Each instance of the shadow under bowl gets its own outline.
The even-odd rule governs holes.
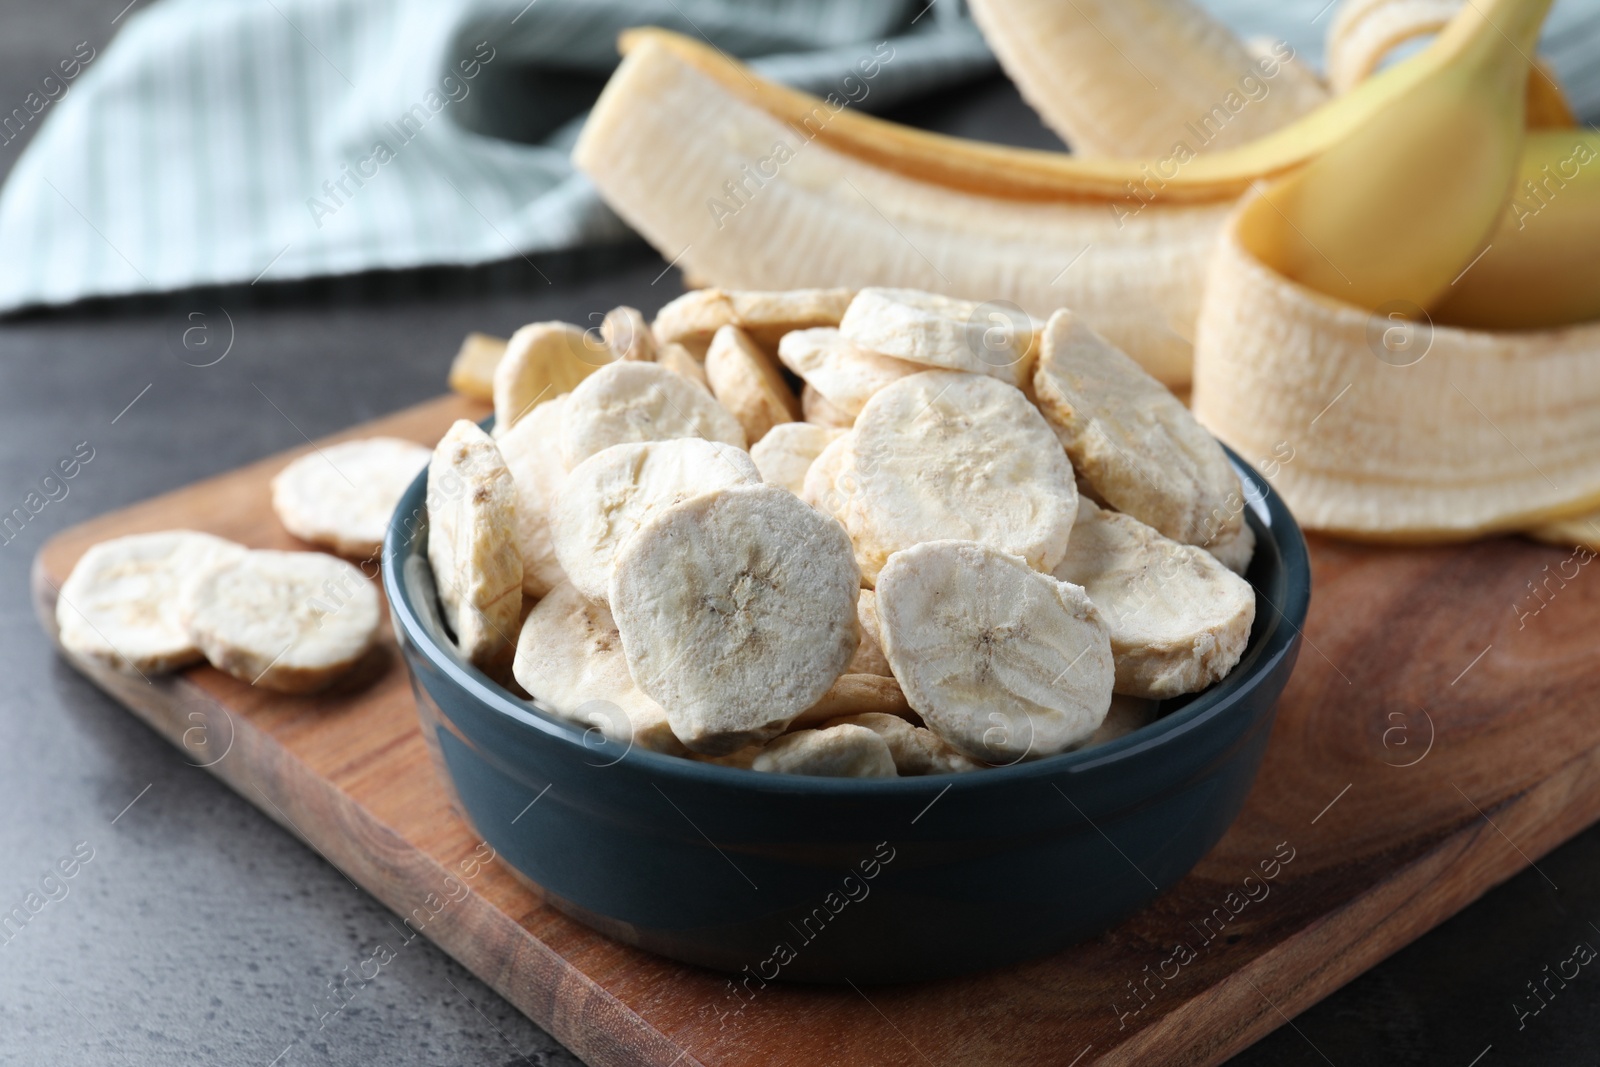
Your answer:
[[[629,748],[516,697],[458,656],[441,622],[426,552],[425,470],[396,510],[384,547],[383,582],[428,745],[454,801],[478,834],[553,907],[614,938],[673,958],[735,974],[752,989],[772,980],[876,984],[946,977],[1044,955],[1099,933],[1172,886],[1218,841],[1237,816],[1259,768],[1281,694],[1296,658],[1310,593],[1308,553],[1299,528],[1267,482],[1233,456],[1245,490],[1245,515],[1259,543],[1247,577],[1257,591],[1257,614],[1246,652],[1230,676],[1202,693],[1161,703],[1154,723],[1098,747],[964,775],[862,780],[763,774]]]

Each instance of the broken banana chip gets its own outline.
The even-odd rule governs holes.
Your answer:
[[[848,538],[840,527],[777,486],[743,484],[704,494],[661,511],[628,539],[616,557],[608,596],[631,671],[641,689],[665,707],[675,735],[692,750],[717,756],[779,735],[794,718],[822,697],[842,672],[856,648],[856,602],[860,581]]]
[[[840,336],[862,349],[927,367],[988,375],[1020,388],[1030,379],[1037,324],[1013,304],[956,299],[909,289],[866,288],[856,294],[839,325]]]
[[[992,764],[1007,764],[1059,753],[1089,738],[1101,726],[1111,702],[1115,670],[1107,626],[1083,589],[1034,570],[1023,558],[977,542],[948,540],[923,543],[895,554],[879,576],[877,597],[884,652],[912,707],[934,732],[970,758]]]

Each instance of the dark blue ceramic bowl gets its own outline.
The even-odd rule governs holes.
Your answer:
[[[512,695],[459,657],[441,628],[426,553],[425,472],[408,491],[387,534],[383,571],[396,635],[410,670],[425,737],[463,815],[499,855],[558,909],[615,938],[671,957],[732,973],[750,991],[771,980],[883,983],[948,976],[1046,954],[1098,933],[1152,899],[1187,873],[1234,821],[1258,771],[1281,692],[1294,664],[1311,588],[1306,546],[1295,522],[1265,481],[1236,461],[1250,500],[1245,510],[1260,542],[1248,577],[1258,591],[1258,611],[1247,652],[1230,677],[1203,693],[1163,704],[1157,722],[1097,748],[976,773],[921,778],[858,780],[763,774],[667,756],[607,741]]]

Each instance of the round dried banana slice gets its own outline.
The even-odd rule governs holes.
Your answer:
[[[1076,513],[1078,496],[1072,467],[1044,419],[1018,390],[984,376],[945,371],[927,371],[901,379],[878,392],[862,411],[850,436],[848,475],[857,490],[848,494],[843,519],[855,545],[862,572],[870,584],[891,554],[925,541],[951,539],[979,541],[1023,557],[1031,566],[1047,572],[1063,558]],[[847,479],[843,473],[836,480],[836,493]]]
[[[1256,536],[1248,521],[1243,521],[1231,536],[1225,535],[1211,541],[1205,548],[1233,573],[1242,576],[1248,571],[1256,546]]]
[[[812,727],[841,716],[866,713],[882,713],[912,719],[915,715],[897,681],[891,676],[871,674],[856,674],[847,672],[840,675],[819,700],[792,720],[788,728]]]
[[[798,329],[838,325],[855,292],[848,289],[806,289],[775,291],[735,291],[707,288],[687,292],[661,308],[651,326],[658,343],[679,342],[695,353],[704,353],[715,332],[727,324],[737,325],[750,333],[756,342],[771,350],[785,333]]]
[[[493,379],[493,396],[495,412],[494,436],[502,436],[538,404],[568,392],[598,369],[613,362],[615,358],[608,345],[574,325],[554,321],[529,324],[516,331],[508,342],[505,353],[495,368]]]
[[[658,364],[676,373],[697,385],[709,394],[712,388],[703,366],[682,344],[670,343],[660,347],[656,360]]]
[[[1013,304],[998,301],[982,302],[956,299],[917,290],[866,287],[858,292],[839,323],[840,335],[863,349],[925,366],[986,375],[1020,388],[1030,376],[1038,324]]]
[[[801,499],[816,509],[834,518],[842,524],[845,520],[845,505],[849,501],[845,491],[857,487],[850,469],[850,451],[851,435],[847,432],[827,445],[808,468],[800,494]]]
[[[847,429],[854,425],[854,416],[833,404],[820,392],[808,383],[802,388],[801,404],[804,421],[821,426]]]
[[[651,362],[657,360],[657,346],[650,328],[638,310],[628,306],[618,306],[604,316],[600,329],[601,337],[617,360]]]
[[[523,591],[526,597],[540,598],[567,579],[555,551],[549,524],[556,500],[567,475],[558,451],[561,424],[570,393],[539,404],[496,442],[512,478],[515,494],[516,541],[523,568]]]
[[[824,724],[823,730],[840,725],[857,725],[873,731],[886,742],[898,774],[902,776],[920,776],[945,773],[958,773],[982,769],[981,765],[961,753],[930,730],[913,724],[898,716],[880,713],[864,713],[833,719]]]
[[[490,669],[504,666],[511,657],[521,613],[522,563],[517,541],[516,496],[512,476],[494,442],[475,423],[459,419],[439,442],[430,461],[427,494],[429,520],[428,555],[445,621],[454,634],[460,653],[473,664]]]
[[[569,470],[596,453],[616,444],[695,437],[745,448],[747,440],[739,421],[706,392],[683,377],[656,363],[622,362],[607,366],[575,388],[563,419],[561,446],[562,460]]]
[[[247,551],[206,573],[187,590],[182,609],[191,638],[212,665],[255,686],[298,696],[326,688],[359,661],[374,643],[381,618],[377,589],[355,566],[320,552]]]
[[[1245,650],[1257,607],[1253,588],[1204,549],[1171,540],[1133,517],[1102,509],[1083,499],[1066,557],[1052,572],[1057,579],[1083,587],[1108,629],[1115,667],[1117,693],[1159,699],[1200,691],[1229,674]]]
[[[56,614],[59,643],[70,653],[117,670],[147,675],[174,670],[204,658],[185,627],[180,608],[187,587],[212,569],[245,553],[245,547],[212,535],[185,529],[125,536],[98,543],[84,553],[58,591]]]
[[[840,724],[824,729],[807,729],[788,734],[768,744],[752,761],[751,769],[759,772],[828,777],[893,777],[897,775],[896,764],[888,744],[882,736],[859,724]]]
[[[779,487],[759,484],[718,489],[661,511],[631,537],[617,554],[608,596],[631,671],[641,689],[664,706],[675,734],[691,749],[716,756],[775,736],[825,693],[844,669],[856,646],[855,607],[860,580],[844,529]]]
[[[898,379],[923,370],[924,366],[880,354],[860,347],[845,338],[837,328],[820,327],[787,333],[778,344],[779,360],[835,408],[851,416],[857,415],[870,397],[883,387]]]
[[[858,595],[857,612],[861,636],[859,645],[846,670],[846,674],[866,674],[892,677],[892,671],[882,651],[879,635],[879,625],[875,591],[864,588]]]
[[[776,425],[796,421],[802,417],[799,402],[770,357],[755,345],[745,333],[736,326],[728,325],[716,331],[708,350],[704,368],[715,398],[739,420],[748,442],[753,445]]]
[[[355,560],[375,559],[381,551],[386,529],[401,496],[428,462],[432,450],[417,443],[391,437],[372,437],[330,445],[298,457],[273,477],[271,484],[272,507],[286,530],[302,540]]]
[[[571,584],[561,584],[544,597],[527,616],[519,635],[513,667],[514,677],[533,699],[550,712],[599,731],[604,737],[656,751],[680,754],[687,752],[672,734],[663,708],[637,688],[628,670],[619,635],[609,609],[583,596]]]
[[[1043,332],[1034,383],[1038,407],[1056,433],[1079,473],[1107,503],[1179,542],[1206,547],[1230,543],[1244,523],[1240,481],[1219,444],[1169,390],[1067,310],[1052,315]]]
[[[765,482],[788,488],[798,496],[802,493],[807,471],[825,448],[845,432],[839,429],[817,426],[802,422],[786,422],[775,426],[752,447],[749,454]]]
[[[911,705],[934,732],[968,756],[987,763],[1005,764],[1058,753],[1090,737],[1102,722],[1110,705],[1115,671],[1107,627],[1083,590],[1032,569],[1022,558],[970,541],[933,541],[896,553],[880,575],[877,598],[885,653]]]
[[[551,518],[550,528],[556,553],[562,568],[579,592],[593,600],[605,601],[615,557],[630,537],[657,512],[694,496],[733,485],[761,483],[760,473],[747,452],[730,445],[689,438],[673,440],[641,442],[612,446],[580,463],[567,476]]]

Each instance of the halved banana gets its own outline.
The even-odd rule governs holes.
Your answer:
[[[459,652],[473,664],[489,669],[501,667],[510,659],[521,614],[523,568],[517,541],[516,496],[512,476],[494,442],[473,422],[459,419],[440,441],[429,464],[427,504],[429,518],[428,555],[445,621],[455,636]]]
[[[848,429],[853,425],[854,415],[836,406],[807,382],[802,389],[801,400],[803,418],[806,422],[827,427]]]
[[[902,776],[922,776],[932,774],[965,772],[982,769],[980,765],[955,749],[931,730],[915,725],[896,715],[869,712],[837,718],[824,723],[823,730],[842,725],[853,725],[866,728],[880,736],[887,745],[898,774]]]
[[[857,724],[842,724],[823,729],[807,729],[788,734],[766,745],[751,763],[751,769],[759,772],[831,777],[893,777],[897,775],[896,764],[888,744],[878,733]]]
[[[705,391],[658,363],[621,362],[608,365],[572,391],[572,400],[564,416],[561,443],[562,460],[569,470],[593,455],[615,444],[682,438],[699,438],[746,448],[746,438],[739,421]]]
[[[557,586],[531,610],[519,634],[513,668],[514,677],[533,699],[551,712],[600,731],[605,737],[656,751],[678,753],[686,751],[671,732],[664,709],[638,689],[629,673],[616,625],[607,607],[582,595],[571,583]]]
[[[865,288],[856,294],[840,323],[839,335],[860,348],[927,367],[984,374],[1020,388],[1029,380],[1034,352],[1035,323],[1013,304],[956,299],[913,289]]]
[[[1106,502],[1179,542],[1207,547],[1231,542],[1244,522],[1240,481],[1219,444],[1171,392],[1065,308],[1052,315],[1044,330],[1034,382],[1037,406],[1062,442],[1076,470]]]
[[[190,637],[212,665],[252,685],[290,694],[310,694],[326,687],[356,664],[374,643],[380,620],[380,604],[375,586],[353,565],[321,552],[258,551],[242,552],[204,574],[185,592],[181,609]]]
[[[651,325],[658,343],[679,342],[695,355],[703,355],[716,331],[726,325],[739,325],[766,349],[774,349],[783,335],[793,330],[822,326],[836,326],[854,294],[848,289],[730,290],[708,288],[691,291],[663,306]]]
[[[984,375],[927,370],[890,384],[868,401],[849,436],[848,467],[837,480],[854,479],[856,491],[845,493],[844,520],[854,542],[863,575],[871,583],[892,553],[928,540],[950,539],[980,541],[1022,556],[1030,565],[1047,572],[1063,558],[1079,499],[1072,467],[1046,421],[1017,389]]]
[[[1130,516],[1102,509],[1082,498],[1066,556],[1052,572],[1055,578],[1084,588],[1108,630],[1116,673],[1115,691],[1133,696],[1161,699],[1201,690],[1229,674],[1244,652],[1255,615],[1256,600],[1253,588],[1204,549],[1175,542]]]
[[[714,396],[740,423],[750,444],[758,443],[773,426],[800,420],[801,414],[799,402],[770,357],[756,345],[742,329],[731,324],[718,328],[708,349],[705,362],[705,371]]]
[[[877,595],[884,651],[911,705],[933,731],[968,756],[987,763],[1004,764],[1058,753],[1090,737],[1103,721],[1111,701],[1115,669],[1107,626],[1083,589],[1036,571],[1022,558],[975,541],[928,541],[892,555],[879,577]]]
[[[575,589],[592,600],[605,601],[615,557],[629,538],[656,513],[681,501],[725,486],[760,483],[762,477],[748,453],[734,446],[692,438],[629,443],[605,449],[574,467],[564,482],[549,522],[555,553]]]
[[[861,584],[849,541],[841,527],[777,486],[743,484],[704,494],[663,510],[625,542],[616,558],[608,596],[632,674],[642,689],[665,707],[674,732],[691,750],[722,755],[780,734],[790,721],[821,698],[844,669],[856,646],[856,597]]]
[[[660,365],[669,369],[699,386],[707,392],[711,393],[711,386],[701,361],[696,359],[682,344],[671,342],[658,347],[656,362]]]
[[[428,462],[432,450],[420,444],[391,437],[374,437],[331,444],[298,457],[273,477],[271,484],[272,507],[285,529],[302,540],[353,559],[375,559],[380,552],[389,522],[401,496]]]
[[[557,556],[550,530],[551,513],[568,473],[561,462],[558,445],[564,412],[571,398],[568,393],[540,403],[496,442],[511,475],[516,495],[516,543],[522,560],[524,596],[538,599],[567,579]]]
[[[787,422],[775,426],[750,449],[750,456],[766,482],[783,486],[798,495],[802,492],[807,471],[824,449],[846,431],[802,422]]]
[[[68,652],[117,670],[148,675],[173,670],[202,660],[203,654],[190,637],[179,608],[186,588],[214,568],[245,553],[244,546],[207,534],[183,529],[123,536],[95,544],[81,557],[59,589],[56,608],[59,642]]]
[[[516,422],[540,403],[570,391],[596,370],[612,362],[614,356],[604,343],[590,338],[582,329],[567,323],[551,321],[529,324],[515,332],[494,372],[493,395],[496,416],[494,431],[497,437],[509,431]]]
[[[649,325],[637,309],[624,305],[613,309],[604,316],[600,328],[601,338],[617,360],[652,362],[657,359],[657,346]]]
[[[837,328],[820,327],[789,332],[778,343],[779,360],[826,400],[828,404],[852,417],[857,415],[870,397],[885,385],[927,368],[922,366],[865,349],[844,338]]]
[[[860,643],[846,670],[846,674],[874,675],[892,677],[892,670],[882,650],[879,632],[880,627],[874,590],[864,589],[858,594],[857,615],[860,631]]]

